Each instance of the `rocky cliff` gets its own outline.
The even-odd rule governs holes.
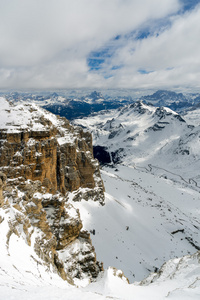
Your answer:
[[[86,278],[90,280],[96,277],[102,269],[102,265],[96,261],[95,251],[88,233],[82,230],[82,224],[79,212],[67,201],[70,196],[74,201],[87,200],[99,201],[102,205],[104,201],[104,187],[100,175],[98,161],[93,158],[92,147],[92,139],[90,134],[77,127],[72,127],[66,119],[57,117],[33,105],[22,105],[14,106],[1,97],[0,136],[0,225],[6,222],[8,226],[7,239],[7,247],[9,253],[9,241],[12,234],[23,237],[27,244],[33,247],[39,258],[43,259],[48,268],[54,268],[62,277],[72,283],[77,279]]]
[[[95,199],[103,203],[104,198],[103,193],[103,184],[100,175],[98,162],[93,158],[92,149],[92,139],[91,134],[85,132],[80,128],[71,126],[65,118],[60,118],[45,111],[34,105],[23,105],[13,106],[1,97],[1,104],[3,108],[1,110],[0,133],[0,168],[7,176],[9,180],[20,176],[24,179],[39,180],[49,191],[54,192],[58,190],[64,194],[68,191],[73,191],[80,188],[96,189]]]

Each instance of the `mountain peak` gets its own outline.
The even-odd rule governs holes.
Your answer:
[[[92,93],[87,96],[87,97],[92,98],[95,100],[100,99],[98,98],[103,98],[103,96],[101,92],[93,91]]]
[[[158,106],[166,106],[172,108],[173,110],[175,106],[178,111],[179,105],[181,109],[185,104],[186,108],[188,106],[190,101],[190,97],[187,97],[185,96],[181,93],[177,93],[173,91],[163,90],[159,90],[157,91],[151,95],[142,96],[140,99],[146,102],[149,102],[154,104]]]

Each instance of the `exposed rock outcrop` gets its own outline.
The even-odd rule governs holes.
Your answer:
[[[40,181],[33,181],[29,180],[21,182],[17,179],[15,180],[8,180],[7,186],[4,185],[4,199],[2,196],[1,206],[8,214],[12,216],[9,221],[9,230],[7,234],[7,238],[8,250],[10,235],[15,234],[18,236],[23,235],[27,244],[33,247],[40,258],[42,258],[47,267],[53,266],[58,272],[62,278],[67,280],[72,283],[75,278],[81,279],[86,277],[90,279],[95,278],[102,269],[102,265],[96,261],[96,257],[95,250],[91,243],[89,233],[81,232],[82,224],[79,213],[72,205],[67,202],[67,198],[58,192],[55,194],[47,193]],[[1,177],[5,178],[2,174]]]
[[[6,175],[4,173],[0,172],[0,207],[2,205],[3,201],[3,189],[5,185],[6,181]]]
[[[95,250],[91,243],[89,234],[81,231],[82,225],[79,213],[68,201],[68,197],[77,201],[90,199],[104,203],[104,187],[100,175],[98,162],[93,158],[92,149],[92,139],[90,133],[86,133],[81,129],[72,127],[66,119],[57,117],[33,105],[22,105],[14,106],[8,103],[5,99],[1,98],[4,124],[1,123],[0,138],[0,216],[2,211],[10,212],[8,223],[7,244],[9,250],[9,239],[12,234],[22,235],[28,245],[34,247],[35,251],[48,267],[53,267],[60,275],[64,279],[73,284],[74,278],[82,279],[86,277],[90,280],[97,277],[98,273],[102,270],[102,265],[96,261]],[[0,224],[4,219],[0,217]],[[4,184],[7,176],[7,185]]]
[[[60,118],[38,108],[34,105],[30,105],[24,106],[20,105],[12,107],[7,101],[4,106],[7,108],[1,111],[4,116],[4,123],[1,127],[0,132],[0,169],[7,175],[8,179],[23,177],[25,179],[38,180],[46,187],[48,191],[54,193],[58,190],[64,194],[68,191],[74,191],[81,187],[91,189],[98,188],[97,194],[98,191],[99,201],[102,203],[104,199],[104,190],[103,183],[100,177],[98,161],[93,158],[92,147],[92,139],[91,134],[85,132],[80,128],[71,126],[65,118]],[[21,124],[25,118],[25,124]],[[2,97],[1,101],[6,101]]]

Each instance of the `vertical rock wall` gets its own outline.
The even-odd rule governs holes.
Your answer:
[[[22,235],[28,245],[33,246],[35,251],[48,267],[52,265],[62,278],[72,283],[74,277],[79,279],[86,278],[90,279],[95,278],[102,269],[102,265],[96,261],[95,249],[92,245],[89,234],[81,231],[82,225],[79,213],[68,201],[68,194],[71,192],[75,193],[74,200],[88,199],[88,197],[103,204],[104,198],[104,187],[101,179],[98,162],[93,158],[92,147],[92,138],[89,133],[85,133],[82,129],[72,127],[66,119],[54,116],[44,111],[37,111],[36,107],[29,106],[19,108],[20,115],[26,112],[28,120],[24,129],[19,122],[15,124],[15,114],[13,119],[12,126],[7,122],[4,127],[0,129],[0,222],[7,222],[1,216],[2,209],[7,211],[9,232],[7,234],[7,246],[9,250],[9,239],[12,234]],[[7,120],[11,119],[12,109],[18,112],[17,108],[9,106],[7,102],[3,104],[6,108],[5,113],[8,113]],[[7,176],[7,186],[4,185]],[[9,219],[9,212],[12,217]]]
[[[62,119],[62,124],[64,121],[65,129],[64,133],[53,126],[49,127],[49,121],[45,131],[38,131],[26,130],[19,132],[8,133],[5,129],[0,129],[0,168],[7,176],[10,179],[22,177],[26,180],[39,180],[50,192],[54,193],[58,190],[64,194],[68,191],[73,191],[77,190],[81,187],[91,189],[98,188],[100,197],[102,203],[104,189],[99,170],[99,166],[97,162],[93,157],[92,148],[92,138],[90,134],[85,132],[80,128],[75,129]],[[66,139],[69,134],[70,139]],[[96,176],[100,180],[95,180]],[[43,124],[45,122],[43,118]]]

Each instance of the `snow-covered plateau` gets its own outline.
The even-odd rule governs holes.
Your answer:
[[[105,187],[105,206],[91,199],[74,202],[76,191],[68,192],[68,204],[79,210],[83,225],[83,229],[89,231],[98,261],[103,261],[105,270],[100,273],[96,280],[90,283],[84,278],[73,285],[64,280],[37,255],[33,246],[40,232],[30,226],[31,242],[27,243],[25,236],[14,234],[9,235],[10,225],[16,214],[15,206],[12,202],[6,207],[0,209],[0,299],[12,300],[37,299],[51,300],[58,299],[76,300],[81,299],[93,300],[104,299],[127,300],[200,299],[200,205],[200,179],[199,175],[200,165],[199,144],[200,129],[197,123],[197,115],[192,114],[183,118],[168,108],[157,108],[138,102],[119,109],[100,113],[88,118],[77,120],[76,123],[86,128],[92,132],[95,147],[99,146],[98,150],[100,159],[106,151],[109,158],[108,162],[101,167],[101,174]],[[0,122],[1,128],[6,121],[8,131],[12,132],[16,130],[15,121],[15,112],[17,122],[27,130],[33,113],[36,120],[37,107],[25,118],[21,114],[26,108],[21,104],[10,112],[10,106],[1,98],[4,105],[1,109],[8,110],[9,121],[6,116]],[[50,120],[52,124],[56,126],[57,119],[45,111],[45,118]],[[33,122],[32,127],[36,130],[42,130],[41,125]],[[61,144],[68,143],[67,135],[65,139]],[[77,241],[73,247],[80,247]],[[68,248],[69,256],[72,251]],[[194,121],[190,123],[192,116]],[[73,136],[69,138],[73,142]],[[43,110],[38,110],[43,114]]]

